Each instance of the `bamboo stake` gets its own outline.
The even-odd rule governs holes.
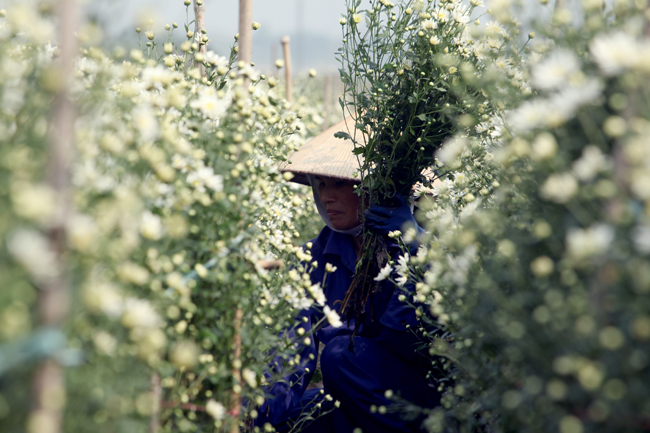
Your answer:
[[[236,309],[234,321],[233,351],[233,363],[234,367],[232,373],[235,383],[240,384],[242,379],[241,370],[241,351],[242,347],[241,336],[241,323],[243,315],[243,312],[241,308]],[[233,391],[229,411],[230,415],[237,419],[233,421],[230,429],[230,433],[239,433],[239,423],[237,422],[241,409],[242,402],[240,393]]]
[[[291,61],[290,44],[290,40],[289,36],[283,36],[281,39],[283,49],[285,68],[286,94],[286,100],[291,104],[293,103],[292,90],[292,72]]]
[[[327,75],[325,79],[324,103],[324,108],[325,116],[322,128],[324,132],[329,126],[329,122],[331,106],[332,81],[332,75]]]
[[[158,433],[160,426],[160,410],[161,406],[162,392],[161,379],[159,373],[154,373],[151,378],[151,382],[153,398],[153,408],[150,420],[149,429],[149,433]]]
[[[238,60],[245,63],[246,67],[250,65],[252,58],[252,22],[253,0],[240,0],[239,5],[239,27],[238,50]],[[245,84],[248,85],[248,78],[245,79]]]
[[[50,185],[58,196],[58,209],[50,225],[49,234],[50,247],[56,256],[57,275],[50,280],[41,285],[37,306],[40,326],[47,327],[59,327],[65,322],[69,308],[69,290],[65,267],[65,223],[70,213],[69,170],[73,149],[75,112],[73,104],[69,97],[69,77],[73,76],[73,67],[77,49],[75,34],[78,22],[76,0],[59,0],[58,5],[58,46],[60,54],[59,73],[62,78],[61,85],[55,95],[51,115],[54,128],[49,147],[47,174]],[[62,366],[50,357],[40,365],[35,373],[32,391],[31,411],[28,421],[28,430],[46,433],[58,433],[62,431],[62,424],[65,405],[65,374]]]
[[[195,15],[195,34],[203,35],[203,30],[205,30],[205,7],[202,0],[193,0],[193,3]],[[204,57],[207,50],[207,44],[201,42],[199,51]],[[202,64],[200,64],[200,68],[201,76],[205,76],[205,66]]]

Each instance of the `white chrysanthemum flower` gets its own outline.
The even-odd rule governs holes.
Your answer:
[[[188,162],[185,158],[178,154],[174,154],[172,158],[172,167],[182,172],[186,172],[190,167]]]
[[[466,137],[458,136],[454,136],[451,138],[446,140],[443,144],[441,148],[437,151],[436,156],[439,160],[445,164],[448,164],[452,162],[458,157],[460,156],[467,146],[468,142]]]
[[[433,11],[433,17],[437,20],[444,23],[448,21],[449,19],[449,10],[448,12],[445,8],[439,7]]]
[[[319,282],[315,284],[314,284],[307,288],[308,291],[314,299],[317,304],[321,306],[325,304],[326,300],[325,294],[324,293],[321,287],[320,282]]]
[[[388,262],[379,272],[377,276],[374,279],[374,281],[382,281],[387,279],[390,275],[393,270],[392,266]]]
[[[647,254],[650,253],[650,226],[643,224],[645,225],[639,225],[634,228],[632,232],[632,241],[636,250],[641,253]]]
[[[155,215],[148,211],[145,211],[142,216],[140,227],[140,232],[143,237],[147,239],[154,240],[160,239],[163,234],[163,226],[161,218],[157,215]]]
[[[573,165],[573,171],[578,178],[583,181],[589,181],[594,179],[597,174],[604,170],[608,169],[611,165],[611,163],[607,157],[603,154],[599,148],[593,145],[589,145],[584,148],[582,157],[575,161]]]
[[[499,22],[495,21],[491,21],[486,24],[486,34],[491,37],[501,36],[505,36],[507,35],[507,31],[505,29]]]
[[[615,236],[614,230],[610,225],[604,224],[596,224],[586,229],[573,229],[568,231],[566,239],[567,251],[570,256],[577,259],[585,258],[600,254],[608,250]]]
[[[462,5],[452,12],[452,17],[456,23],[462,24],[463,25],[468,23],[469,21],[469,15],[467,14],[466,7]]]
[[[117,339],[110,334],[104,331],[100,331],[93,334],[93,341],[95,345],[99,352],[103,353],[109,356],[113,356],[117,350],[118,344]]]
[[[173,77],[169,69],[165,68],[161,65],[157,65],[156,67],[149,67],[145,68],[142,72],[142,83],[146,89],[160,89],[172,83]]]
[[[105,314],[111,318],[116,318],[120,316],[124,309],[124,305],[123,298],[118,288],[111,283],[103,282],[91,281],[85,288],[82,294],[82,298],[85,306],[91,311],[97,314],[100,313]]]
[[[251,66],[250,65],[246,65],[245,67],[240,69],[239,71],[241,75],[248,77],[251,81],[258,81],[260,78],[260,73]]]
[[[208,51],[205,55],[205,61],[214,67],[218,67],[216,68],[222,67],[227,68],[229,63],[227,58],[222,56],[217,55],[217,54],[212,51]]]
[[[550,100],[554,112],[561,111],[566,120],[574,117],[578,109],[583,106],[596,101],[602,94],[603,85],[601,81],[593,77],[578,85],[565,87]]]
[[[139,105],[134,109],[133,116],[133,121],[135,128],[140,134],[144,142],[149,142],[153,141],[160,136],[160,129],[159,124],[150,107],[143,105]]]
[[[437,29],[438,26],[437,22],[431,19],[429,19],[421,22],[421,28],[424,30],[432,30]]]
[[[594,38],[590,44],[589,49],[591,54],[598,65],[605,75],[610,76],[618,75],[628,68],[634,65],[638,61],[639,45],[632,36],[622,31],[617,31],[612,33],[599,35]]]
[[[215,174],[213,167],[207,167],[203,166],[198,168],[194,171],[190,172],[187,177],[187,182],[200,192],[205,192],[205,186],[216,192],[221,192],[223,189],[223,175]]]
[[[51,249],[47,239],[40,233],[34,230],[20,228],[10,233],[7,242],[8,250],[14,257],[19,262],[30,272],[36,281],[41,282],[47,282],[54,278],[58,275],[57,260],[55,252]]]
[[[563,48],[555,50],[539,63],[533,67],[531,80],[534,86],[540,89],[547,90],[557,89],[563,86],[568,82],[570,77],[577,72],[580,71],[581,65],[580,61],[573,51]]]
[[[224,98],[219,98],[215,92],[207,91],[202,91],[198,98],[190,102],[190,106],[198,111],[208,118],[214,120],[222,118],[226,113],[230,103]]]
[[[226,408],[222,403],[218,402],[213,399],[209,399],[206,405],[206,412],[216,420],[221,420],[225,418],[226,412]]]
[[[560,174],[554,174],[550,175],[540,189],[540,196],[544,199],[558,203],[567,203],[578,191],[578,185],[577,181],[573,175],[569,173],[562,173]]]
[[[332,326],[336,328],[341,327],[343,324],[338,314],[335,310],[331,309],[326,305],[323,309],[323,312],[325,316],[330,324]]]
[[[130,297],[125,299],[124,304],[124,310],[122,314],[121,321],[123,325],[129,328],[155,328],[161,326],[162,321],[155,309],[150,302],[144,299]]]
[[[408,281],[409,273],[409,265],[408,267],[410,256],[408,253],[404,253],[403,255],[398,258],[398,263],[395,268],[398,275],[396,279],[397,284],[401,287]]]
[[[547,132],[543,132],[534,138],[532,145],[532,153],[531,155],[534,160],[546,160],[552,158],[557,152],[557,142],[552,134]]]
[[[257,386],[257,380],[255,371],[252,370],[248,368],[244,368],[242,371],[242,377],[247,384],[252,388],[256,388]]]
[[[337,269],[337,267],[329,263],[326,263],[325,267],[325,271],[328,273],[332,273],[336,271]]]
[[[527,101],[522,104],[515,110],[509,113],[508,117],[508,121],[512,126],[514,130],[521,132],[526,132],[540,126],[546,118],[550,110],[545,101],[537,100],[530,101]]]

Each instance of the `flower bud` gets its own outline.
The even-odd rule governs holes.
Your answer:
[[[261,26],[261,24],[257,22],[253,22],[252,25],[253,30],[256,30],[260,28]]]

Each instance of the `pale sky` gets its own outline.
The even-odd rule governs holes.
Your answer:
[[[253,0],[253,20],[261,23],[261,28],[253,33],[253,59],[260,68],[268,67],[281,53],[279,40],[284,35],[290,35],[294,69],[303,71],[310,68],[315,68],[323,72],[335,72],[338,67],[334,54],[341,44],[341,27],[338,20],[345,9],[345,0]],[[105,23],[106,38],[117,41],[122,36],[127,35],[127,39],[138,40],[133,30],[144,17],[154,19],[154,31],[162,37],[164,24],[175,22],[179,23],[178,33],[184,33],[183,25],[186,21],[185,7],[182,0],[96,0],[87,2],[87,8]],[[222,55],[226,54],[238,29],[238,0],[204,0],[206,11],[206,28],[211,39],[210,49]],[[190,6],[190,20],[193,20],[193,12]]]

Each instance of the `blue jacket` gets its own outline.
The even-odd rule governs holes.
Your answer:
[[[386,280],[381,282],[381,288],[378,293],[371,295],[367,305],[365,318],[358,335],[377,341],[387,349],[401,358],[417,367],[420,360],[427,362],[416,350],[421,342],[407,326],[415,327],[418,323],[413,307],[398,299],[400,294],[406,294],[413,291],[413,287],[399,288]],[[313,260],[318,261],[318,267],[310,273],[312,284],[325,281],[324,290],[327,305],[338,312],[342,300],[353,279],[357,257],[351,236],[336,232],[325,226],[317,238],[313,239],[311,251]],[[324,326],[317,330],[308,345],[304,343],[299,353],[302,364],[294,373],[272,386],[270,393],[276,397],[266,402],[260,410],[261,417],[256,421],[274,424],[283,420],[283,415],[298,405],[316,368],[317,363],[318,347],[320,343],[327,345],[333,338],[343,335],[350,335],[354,327],[354,323],[336,328],[325,322]],[[316,323],[324,317],[319,306],[301,312],[299,320],[306,316],[307,322],[300,325],[308,333]],[[399,247],[389,239],[387,246],[389,255],[396,259],[399,255]],[[328,263],[338,268],[335,272],[325,275],[325,266]],[[279,370],[281,360],[278,359],[276,366]],[[296,341],[303,341],[297,337]]]

